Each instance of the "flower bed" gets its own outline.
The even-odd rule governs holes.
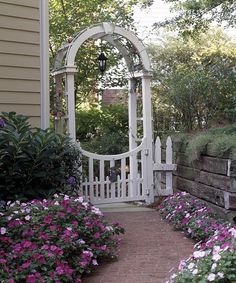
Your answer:
[[[160,212],[176,229],[183,230],[186,235],[196,240],[200,240],[195,246],[195,253],[186,260],[180,262],[179,269],[179,273],[173,275],[169,282],[181,283],[198,282],[236,282],[236,227],[217,218],[212,209],[205,206],[205,203],[185,192],[177,193],[165,199],[160,206]]]
[[[119,223],[108,224],[99,209],[84,201],[82,197],[70,197],[66,195],[55,195],[54,200],[35,200],[25,203],[21,203],[17,201],[13,203],[8,202],[7,207],[0,212],[1,217],[0,222],[0,276],[1,282],[6,282],[10,283],[19,282],[27,282],[31,283],[38,282],[73,282],[77,283],[81,282],[81,275],[89,272],[98,264],[99,260],[105,257],[114,257],[119,239],[112,236],[125,232]]]

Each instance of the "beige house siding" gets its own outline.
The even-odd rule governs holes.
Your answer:
[[[40,94],[40,12],[39,10],[40,0],[0,0],[0,111],[12,111],[29,116],[32,125],[40,127],[40,105],[41,101]]]

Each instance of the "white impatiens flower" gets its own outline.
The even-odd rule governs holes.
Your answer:
[[[82,204],[87,210],[88,204],[88,202],[83,202]]]
[[[209,282],[210,281],[211,282],[215,280],[216,276],[215,274],[211,273],[210,273],[207,278]]]
[[[186,261],[185,260],[181,260],[179,265],[178,268],[179,270],[183,270],[186,265]]]
[[[214,254],[212,258],[214,261],[218,261],[221,257],[220,255],[216,253],[217,254]]]
[[[111,226],[107,226],[104,228],[108,231],[113,231],[113,227]]]
[[[201,258],[205,256],[206,255],[205,251],[195,251],[193,254],[194,258]]]
[[[93,206],[91,210],[94,214],[101,216],[103,215],[99,208]]]
[[[193,275],[196,275],[198,273],[198,269],[194,269],[192,272]]]
[[[229,231],[235,239],[236,237],[236,229],[235,228],[231,228],[230,230],[229,228]]]
[[[188,269],[192,269],[195,265],[192,261],[188,266]]]
[[[2,235],[6,234],[6,230],[7,231],[5,227],[1,227],[0,230],[0,234]]]
[[[80,198],[76,198],[74,201],[76,202],[83,203],[84,200],[83,197],[78,197]]]
[[[213,254],[216,253],[217,253],[221,250],[220,246],[214,246],[213,249]]]
[[[224,278],[224,273],[220,272],[217,273],[217,274],[220,278]]]
[[[32,216],[28,215],[26,217],[25,215],[25,220],[28,221],[32,218],[30,217]]]
[[[98,263],[96,259],[93,259],[92,262],[93,265],[96,266],[98,265]]]
[[[214,270],[217,266],[216,262],[215,264],[214,262],[211,268],[211,270]]]
[[[189,227],[187,231],[190,235],[192,232],[191,227],[190,229]]]

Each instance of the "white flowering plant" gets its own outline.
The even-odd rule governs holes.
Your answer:
[[[160,211],[164,218],[170,222],[176,228],[184,231],[186,235],[196,240],[201,240],[195,246],[195,253],[186,260],[181,261],[178,273],[173,275],[168,282],[171,283],[187,283],[194,282],[198,283],[213,282],[225,283],[232,282],[236,282],[236,226],[226,222],[224,222],[215,215],[211,208],[207,207],[205,203],[185,192],[180,192],[166,198],[160,206]]]
[[[34,200],[23,203],[19,201],[7,203],[7,207],[0,210],[0,281],[9,283],[24,282],[30,283],[47,282],[71,282],[80,283],[82,274],[91,272],[98,264],[102,258],[114,257],[120,240],[117,236],[125,231],[119,223],[108,224],[104,217],[102,212],[79,196],[70,196],[62,195],[55,195],[53,199],[49,200]]]
[[[227,283],[236,281],[236,246],[230,248],[224,249],[219,248],[218,250],[214,249],[205,251],[195,251],[191,257],[188,260],[181,262],[180,268],[180,272],[178,274],[174,274],[169,282],[182,283],[187,283],[192,282],[194,283],[203,282],[201,283],[210,282]]]

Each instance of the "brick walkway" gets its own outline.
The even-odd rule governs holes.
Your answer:
[[[160,218],[158,211],[143,211],[141,212],[110,212],[105,213],[106,217],[111,221],[115,220],[119,221],[124,225],[126,232],[124,236],[124,240],[120,247],[120,251],[118,256],[118,260],[113,262],[104,264],[98,268],[94,274],[83,278],[82,283],[164,283],[177,268],[180,260],[188,257],[193,250],[193,241],[185,238],[181,232],[173,231],[172,227]]]

